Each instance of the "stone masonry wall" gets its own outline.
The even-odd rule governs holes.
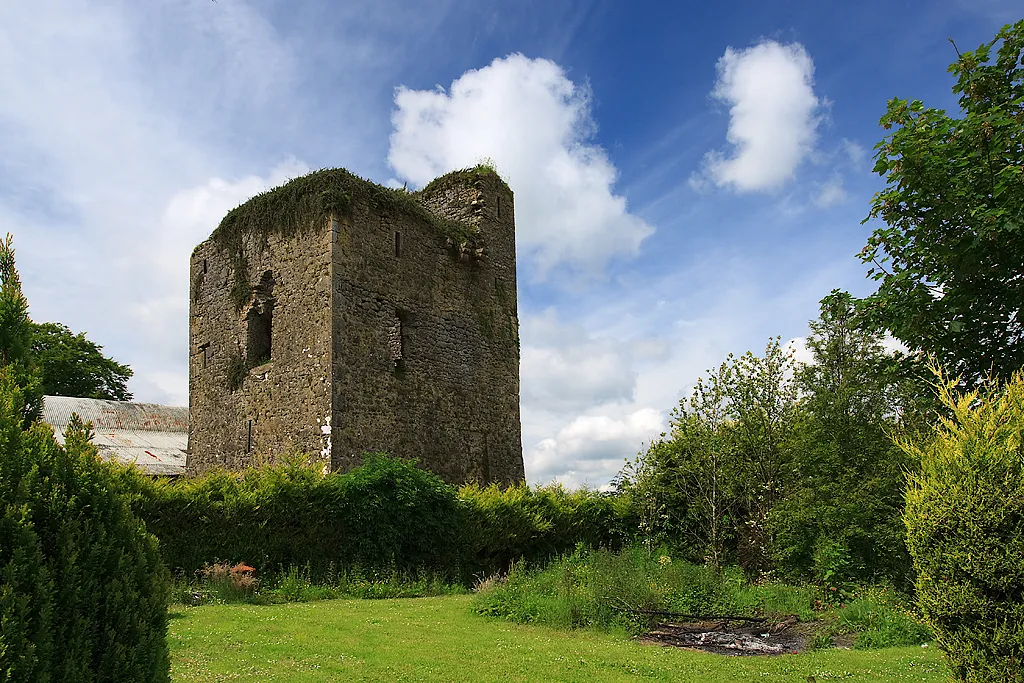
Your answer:
[[[519,410],[519,350],[516,296],[513,195],[494,173],[462,171],[445,176],[409,198],[373,185],[370,193],[358,192],[344,208],[309,218],[309,228],[296,234],[269,230],[264,238],[245,237],[235,253],[213,238],[200,245],[193,254],[190,389],[191,420],[188,471],[195,474],[217,466],[240,468],[292,451],[313,453],[334,470],[356,466],[366,451],[383,451],[403,458],[415,458],[450,482],[512,483],[524,479]],[[231,292],[241,264],[251,293],[239,309]],[[261,362],[260,332],[270,311],[270,362]],[[431,216],[458,222],[453,228]]]
[[[356,207],[352,216],[337,222],[334,293],[335,371],[333,445],[334,468],[346,469],[358,464],[364,451],[382,451],[408,458],[416,458],[448,481],[511,482],[523,480],[518,383],[519,346],[516,295],[513,207],[511,191],[494,175],[452,174],[418,197],[436,215],[466,223],[479,230],[467,244],[444,235],[426,220],[413,214],[379,209],[370,205]],[[496,213],[499,203],[506,208],[503,218]]]
[[[322,228],[290,239],[271,233],[265,246],[250,237],[244,243],[245,279],[257,290],[267,272],[273,280],[270,356],[266,363],[251,357],[248,341],[251,314],[259,294],[256,290],[240,310],[231,294],[239,259],[212,240],[202,243],[192,256],[192,300],[190,328],[190,433],[187,471],[192,474],[220,466],[235,469],[274,459],[281,454],[297,452],[320,454],[325,445],[324,428],[329,424],[331,407],[330,270],[330,233],[325,222]],[[232,364],[242,377],[236,388],[229,376]]]

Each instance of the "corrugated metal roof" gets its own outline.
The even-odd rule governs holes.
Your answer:
[[[176,475],[184,473],[188,434],[188,408],[163,405],[53,396],[45,396],[44,401],[43,420],[53,428],[58,441],[63,444],[63,434],[72,414],[76,412],[85,422],[92,422],[95,433],[93,441],[102,457],[128,464],[134,464],[147,474],[160,475]]]

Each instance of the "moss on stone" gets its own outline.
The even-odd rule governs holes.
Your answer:
[[[263,243],[272,232],[282,236],[291,236],[316,227],[318,221],[332,214],[346,215],[354,203],[363,200],[382,212],[406,213],[418,216],[436,228],[440,234],[450,237],[472,236],[476,231],[473,226],[435,216],[417,201],[418,193],[411,193],[403,189],[388,188],[359,177],[341,168],[318,170],[257,195],[228,213],[211,235],[211,240],[224,247],[241,247],[244,236],[248,234]],[[438,179],[443,181],[455,175],[473,172],[469,170],[456,172]]]
[[[197,302],[200,300],[202,292],[200,292],[205,281],[205,271],[200,270],[194,278],[192,289],[193,293],[193,301]]]
[[[235,350],[229,355],[226,372],[228,389],[232,392],[237,391],[242,385],[248,373],[249,369],[245,360],[239,351]]]
[[[231,256],[235,282],[232,288],[232,297],[239,312],[251,297],[251,286],[248,281],[247,264],[244,257],[246,238],[253,240],[261,250],[272,233],[287,238],[315,228],[330,215],[348,215],[354,203],[364,201],[383,213],[402,213],[419,217],[456,245],[475,245],[478,228],[470,224],[446,219],[435,215],[417,200],[428,188],[439,189],[438,183],[471,181],[483,172],[497,175],[490,167],[479,166],[449,174],[434,181],[420,192],[411,193],[403,189],[388,188],[359,177],[344,169],[322,169],[294,179],[282,185],[259,194],[229,212],[210,236],[210,240]]]
[[[511,192],[510,188],[504,180],[497,172],[493,166],[485,164],[479,164],[473,167],[454,171],[434,179],[415,194],[419,195],[426,194],[431,194],[451,186],[463,186],[485,177],[492,177],[498,180],[503,187]]]

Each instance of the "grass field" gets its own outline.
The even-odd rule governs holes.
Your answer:
[[[733,658],[639,644],[625,637],[584,631],[566,632],[538,626],[521,626],[472,614],[469,595],[398,600],[341,600],[273,605],[215,605],[173,609],[169,635],[173,681],[324,681],[347,680],[396,681],[603,681],[633,680],[722,682],[775,681],[804,681],[811,675],[817,681],[946,681],[948,672],[935,648],[899,648],[873,651],[829,650],[797,655]]]

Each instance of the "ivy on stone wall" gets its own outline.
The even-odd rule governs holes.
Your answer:
[[[235,281],[232,290],[232,297],[239,311],[248,303],[252,292],[248,277],[248,266],[244,254],[247,239],[262,250],[271,234],[289,237],[317,228],[326,217],[348,215],[354,203],[361,200],[383,213],[405,214],[419,217],[460,248],[476,247],[477,228],[468,223],[446,219],[435,215],[420,203],[420,198],[451,185],[475,181],[487,173],[500,179],[491,167],[479,166],[456,171],[433,181],[421,191],[412,193],[400,188],[387,188],[359,177],[344,169],[321,169],[257,195],[229,212],[209,238],[230,255]]]

